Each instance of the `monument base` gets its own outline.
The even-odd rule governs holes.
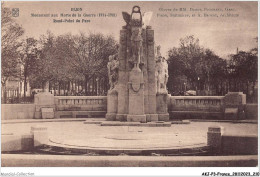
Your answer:
[[[116,116],[118,103],[118,93],[115,88],[113,90],[109,90],[108,92],[107,99],[107,109],[106,120],[110,121],[114,121],[116,120]]]
[[[156,109],[158,114],[167,114],[168,112],[168,105],[169,95],[166,93],[157,93],[156,98]]]
[[[117,114],[116,117],[116,121],[127,121],[126,116],[126,114]]]
[[[45,108],[52,108],[54,110],[55,109],[54,96],[54,95],[49,92],[40,92],[34,96],[35,112],[34,118],[36,119],[49,118],[54,118],[54,113],[52,110],[52,113],[47,115],[45,113],[43,117],[42,114],[42,109]]]
[[[158,114],[147,114],[146,117],[147,122],[153,122],[158,121]]]
[[[169,113],[165,113],[167,114],[158,114],[158,120],[161,121],[169,121]]]
[[[137,122],[146,123],[147,122],[146,119],[146,115],[127,115],[127,122]]]
[[[106,120],[109,121],[115,121],[116,119],[116,113],[107,113],[106,116]]]
[[[245,117],[245,111],[246,99],[246,95],[241,92],[229,92],[225,95],[224,100],[225,112],[224,110],[225,116],[224,114],[225,119],[234,119],[232,120],[244,119]]]
[[[34,116],[34,119],[41,119],[41,111],[37,111],[36,109]]]

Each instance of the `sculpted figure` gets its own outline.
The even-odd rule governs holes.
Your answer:
[[[160,53],[161,46],[159,44],[156,48],[156,58],[160,57],[161,55],[161,51]]]
[[[161,86],[163,82],[162,79],[163,79],[162,76],[162,59],[161,59],[162,57],[161,56],[155,59],[158,59],[156,60],[155,71],[155,75],[156,87],[156,91],[157,93],[161,93]]]
[[[164,74],[164,88],[163,88],[167,93],[167,88],[166,87],[168,80],[169,75],[168,74],[168,65],[167,61],[163,56],[163,63],[162,61],[163,65],[163,71],[164,69],[163,73],[164,72],[163,76]]]
[[[116,55],[110,55],[109,57],[109,61],[107,65],[108,70],[108,74],[109,80],[110,90],[112,90],[114,88],[118,81],[118,71],[119,63],[118,59]]]
[[[140,64],[141,70],[144,63],[143,55],[143,51],[142,40],[143,42],[142,35],[142,31],[148,27],[153,13],[151,12],[146,12],[142,14],[139,6],[134,6],[132,9],[132,13],[130,14],[126,12],[122,12],[123,18],[126,23],[127,24],[123,27],[126,29],[128,29],[131,36],[131,42],[130,49],[131,57],[129,58],[129,62],[138,68]]]
[[[111,75],[112,71],[111,67],[112,69],[112,63],[113,57],[111,54],[109,57],[109,61],[107,65],[108,71],[109,82],[110,88],[111,90],[112,84],[112,73]]]
[[[148,26],[149,26],[151,18],[153,14],[153,12],[144,12],[142,16],[142,27],[145,28]],[[131,15],[130,14],[126,12],[122,12],[122,15],[125,22],[126,22],[126,26],[129,26],[130,24],[131,19]],[[138,10],[137,11],[138,13]]]
[[[125,27],[129,26],[130,21],[131,19],[131,15],[126,12],[122,12],[123,18],[126,23],[126,26]]]
[[[132,28],[131,42],[132,54],[132,63],[138,66],[140,63],[141,62],[141,58],[142,54],[141,55],[142,47],[142,35],[141,37],[142,29],[140,28]]]
[[[160,50],[160,46],[158,46],[156,51],[157,53],[156,59],[155,72],[156,90],[157,93],[167,93],[167,89],[166,87],[168,80],[168,66],[167,62],[165,58],[161,56]]]
[[[130,26],[129,31],[131,35],[131,45],[130,49],[131,53],[131,57],[129,60],[135,67],[139,67],[140,63],[141,65],[144,63],[143,60],[143,53],[142,55],[143,50],[142,41],[143,41],[142,36],[142,28],[143,24],[141,11],[139,6],[134,6],[132,10],[132,12],[130,16],[130,20],[129,24]],[[128,19],[128,17],[125,13],[124,17],[125,15],[124,19]],[[129,21],[127,20],[126,20],[124,21]]]

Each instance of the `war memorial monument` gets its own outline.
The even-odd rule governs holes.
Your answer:
[[[120,45],[118,57],[118,67],[116,72],[117,78],[112,83],[108,95],[108,108],[106,116],[107,120],[115,120],[132,122],[138,122],[165,121],[169,120],[169,115],[167,109],[168,92],[167,92],[166,88],[168,73],[168,67],[166,62],[160,54],[159,47],[155,58],[154,31],[151,27],[144,23],[149,23],[152,13],[150,12],[141,15],[140,7],[134,6],[131,15],[123,11],[123,16],[126,24],[120,32]]]
[[[2,166],[8,167],[17,166],[57,166],[100,166],[116,166],[185,167],[233,166],[231,167],[246,166],[253,167],[258,165],[257,156],[257,127],[249,123],[246,117],[249,113],[246,102],[246,95],[241,92],[230,92],[223,96],[173,96],[167,91],[168,71],[167,61],[161,53],[161,46],[156,44],[155,34],[157,30],[148,25],[152,17],[152,12],[143,13],[141,7],[133,6],[130,15],[127,11],[122,13],[125,24],[120,31],[118,54],[108,56],[109,61],[107,66],[110,86],[107,96],[55,96],[46,89],[34,96],[34,104],[29,108],[17,107],[18,113],[12,112],[17,117],[32,117],[31,122],[26,122],[26,119],[19,119],[17,123],[8,122],[8,112],[11,108],[2,109],[2,117],[6,120],[2,122]],[[244,132],[234,133],[237,129],[248,130]],[[196,121],[191,121],[191,117],[197,117]],[[210,117],[217,121],[206,121]]]

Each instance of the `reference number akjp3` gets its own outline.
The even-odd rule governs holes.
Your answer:
[[[204,172],[203,171],[202,176],[259,176],[260,174],[260,172],[235,172],[231,173],[225,172],[227,173],[223,172]]]

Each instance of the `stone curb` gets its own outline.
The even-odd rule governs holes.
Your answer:
[[[189,120],[179,120],[175,121],[171,121],[172,124],[190,124],[192,122]]]
[[[69,155],[76,154],[81,155],[85,154],[94,153],[100,155],[100,156],[105,155],[118,155],[122,153],[127,154],[130,156],[133,155],[140,155],[149,156],[153,153],[155,153],[163,155],[175,156],[180,155],[185,156],[196,155],[209,154],[210,152],[210,147],[205,144],[192,145],[188,145],[180,147],[176,146],[168,147],[154,147],[148,148],[150,147],[144,148],[99,148],[83,146],[76,146],[65,144],[60,144],[53,142],[50,138],[50,142],[42,147],[39,147],[36,151],[43,154]]]
[[[231,156],[162,156],[99,156],[90,156],[58,155],[36,155],[14,154],[2,154],[2,167],[256,167],[258,164],[258,155]]]
[[[90,118],[63,118],[65,119],[61,118],[57,118],[55,119],[26,119],[20,120],[22,119],[6,120],[1,120],[1,123],[4,124],[20,123],[29,123],[44,122],[63,122],[78,121],[84,121],[92,119]],[[103,119],[101,118],[95,118],[98,119]]]
[[[171,127],[171,122],[159,122],[161,121],[155,122],[149,122],[145,123],[135,122],[126,122],[110,121],[105,121],[101,123],[101,126],[131,126],[146,127]]]
[[[258,122],[258,120],[216,120],[202,119],[188,119],[192,122],[223,122],[238,123],[248,123],[257,124]]]
[[[21,123],[27,123],[44,122],[61,122],[78,121],[87,121],[91,119],[96,120],[98,121],[96,122],[101,122],[105,121],[105,118],[56,118],[54,119],[19,119],[5,120],[1,120],[1,123],[4,124]],[[257,124],[258,122],[258,120],[221,120],[217,120],[199,119],[189,119],[190,122],[224,122],[241,123],[250,123]],[[188,124],[188,122],[183,122],[183,120],[181,121],[170,119],[171,120],[166,122],[173,122],[173,124]],[[186,121],[188,121],[187,119]],[[87,122],[86,124],[88,124]],[[94,125],[94,122],[93,123]]]

